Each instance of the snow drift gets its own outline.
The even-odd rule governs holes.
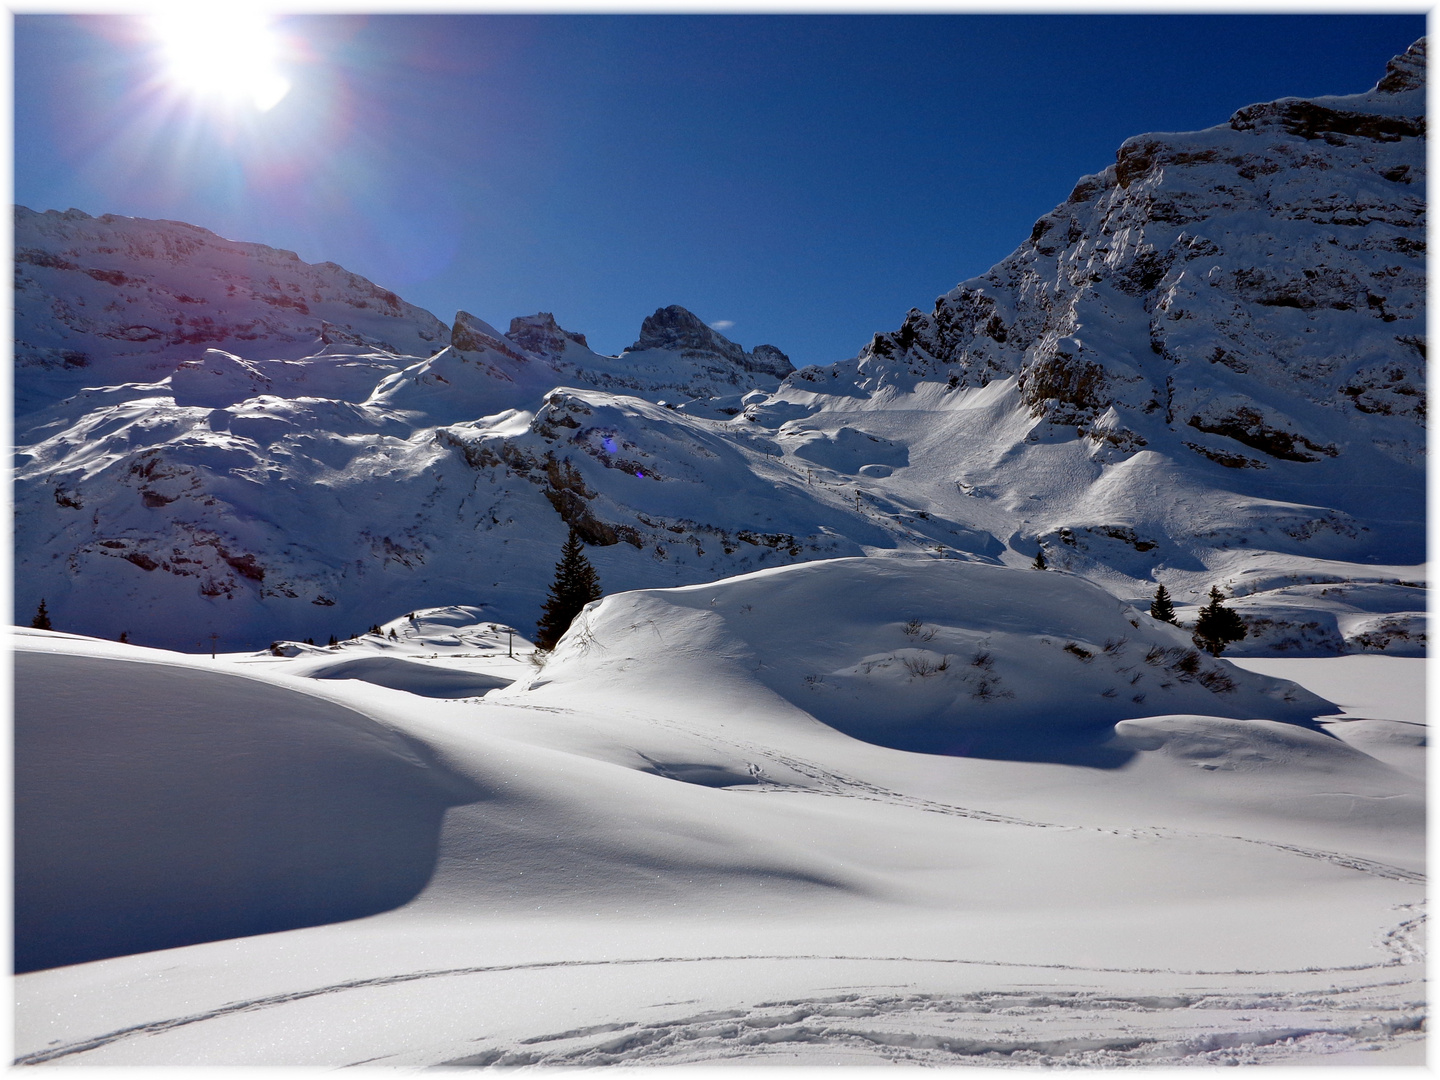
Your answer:
[[[1079,577],[965,561],[870,558],[834,560],[768,570],[703,586],[631,592],[605,598],[584,610],[529,689],[597,684],[612,693],[632,692],[652,680],[689,688],[687,698],[715,693],[773,695],[848,735],[897,749],[967,756],[1116,765],[1130,755],[1110,740],[1117,720],[1184,712],[1236,718],[1264,717],[1302,723],[1335,707],[1293,684],[1259,676],[1198,652],[1185,632],[1153,619]]]
[[[405,903],[423,889],[434,867],[440,824],[446,807],[481,797],[473,783],[441,767],[425,744],[352,710],[294,688],[185,664],[165,654],[116,646],[114,659],[56,650],[53,636],[36,630],[15,657],[15,966],[20,971],[358,917]]]

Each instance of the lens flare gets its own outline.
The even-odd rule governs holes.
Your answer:
[[[229,106],[246,104],[263,113],[275,107],[288,93],[292,85],[280,70],[281,42],[265,15],[252,11],[229,9],[221,5],[197,6],[191,9],[153,16],[148,22],[158,46],[166,80],[182,93],[204,101]]]

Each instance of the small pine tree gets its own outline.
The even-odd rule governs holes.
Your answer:
[[[1224,606],[1224,596],[1217,587],[1212,587],[1209,594],[1210,602],[1201,610],[1192,636],[1197,646],[1204,649],[1213,656],[1220,657],[1227,644],[1244,639],[1248,634],[1242,618],[1233,610]]]
[[[37,611],[31,622],[31,627],[38,629],[49,630],[53,629],[49,616],[45,600],[41,598]]]
[[[1032,565],[1033,569],[1040,570],[1047,570],[1048,566],[1043,553],[1043,549],[1037,551],[1037,554]]]
[[[392,627],[389,631],[388,636],[390,640],[399,640],[395,629]]]
[[[1160,621],[1176,624],[1176,618],[1171,598],[1164,585],[1159,584],[1149,609],[1150,616]]]
[[[560,562],[556,564],[554,580],[537,626],[536,648],[547,652],[552,650],[586,604],[600,598],[602,593],[597,573],[583,554],[583,542],[573,527],[563,548]]]
[[[329,637],[328,644],[329,647],[334,647],[338,645],[337,637],[332,633]]]
[[[128,631],[122,631],[117,640],[120,643],[128,643]]]

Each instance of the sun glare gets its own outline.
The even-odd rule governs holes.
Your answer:
[[[270,110],[285,97],[292,85],[279,69],[280,42],[267,17],[254,11],[228,10],[218,4],[152,17],[151,29],[160,46],[166,77],[179,91],[194,97],[231,105],[247,103],[262,112]]]

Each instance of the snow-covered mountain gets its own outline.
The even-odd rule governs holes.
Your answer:
[[[532,626],[567,527],[583,533],[607,591],[702,582],[787,562],[840,556],[924,554],[1027,566],[1037,554],[1134,602],[1166,582],[1182,607],[1223,584],[1252,622],[1251,651],[1416,650],[1423,641],[1424,433],[1425,47],[1418,42],[1365,94],[1254,105],[1205,132],[1138,136],[1041,221],[1012,257],[876,338],[854,360],[798,371],[771,345],[746,352],[679,307],[658,310],[620,357],[602,357],[546,314],[513,320],[505,333],[462,311],[449,327],[352,274],[173,223],[17,210],[17,618],[25,622],[43,595],[61,628],[191,649],[215,632],[234,646],[349,633],[416,607],[473,603],[501,622]]]

